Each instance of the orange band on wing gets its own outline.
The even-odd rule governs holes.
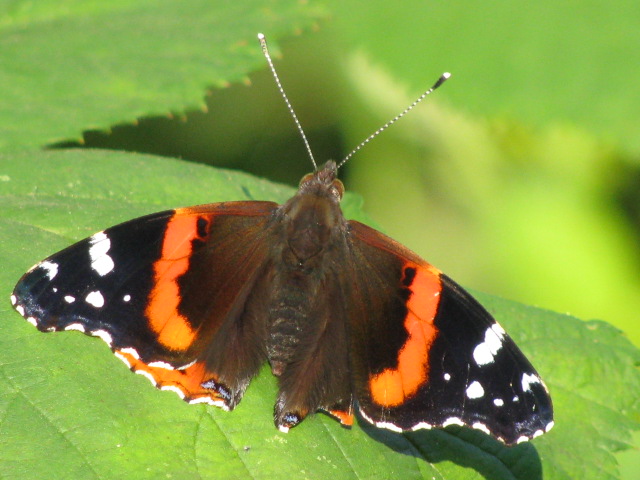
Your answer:
[[[349,411],[335,410],[331,410],[327,412],[339,421],[343,425],[348,426],[352,426],[354,421],[354,417],[353,413]]]
[[[404,326],[408,334],[408,338],[399,353],[397,368],[389,368],[370,378],[369,386],[373,401],[382,406],[393,407],[402,404],[407,397],[414,395],[423,384],[427,381],[429,372],[429,349],[437,334],[437,330],[433,323],[437,310],[441,288],[439,274],[437,270],[416,265],[405,266],[405,274],[410,269],[415,269],[415,276],[410,286],[411,294],[407,304],[407,315],[404,321]]]
[[[194,341],[196,334],[187,318],[177,312],[181,299],[178,280],[188,269],[193,240],[199,238],[198,231],[198,224],[199,216],[186,214],[178,210],[167,225],[160,259],[154,263],[154,273],[155,285],[149,296],[149,303],[145,312],[150,327],[157,335],[157,341],[168,348],[174,350],[187,350]]]

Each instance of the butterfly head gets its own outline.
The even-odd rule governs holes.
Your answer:
[[[337,177],[337,165],[335,161],[329,160],[322,168],[306,175],[301,180],[299,186],[299,194],[314,194],[320,196],[325,196],[335,200],[337,204],[340,202],[344,193],[344,185]]]

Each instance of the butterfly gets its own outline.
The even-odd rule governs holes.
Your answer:
[[[137,218],[102,231],[40,261],[19,280],[10,299],[15,309],[42,332],[74,330],[102,338],[131,369],[148,377],[159,388],[173,391],[189,403],[207,403],[230,411],[239,404],[251,380],[267,361],[278,380],[278,393],[273,411],[275,426],[284,433],[317,411],[324,411],[350,427],[356,414],[376,426],[400,432],[457,424],[478,429],[509,445],[546,433],[553,425],[552,403],[545,384],[527,359],[494,318],[463,288],[410,250],[375,229],[344,217],[339,205],[345,190],[337,175],[339,165],[331,161],[302,178],[297,193],[283,205],[265,201],[231,201],[165,211]],[[287,100],[263,41],[263,48],[281,93]]]

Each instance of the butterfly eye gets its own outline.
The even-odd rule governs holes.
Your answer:
[[[313,180],[314,174],[315,173],[309,173],[302,177],[301,181],[300,179],[299,187],[300,187],[306,183],[308,183]]]
[[[339,179],[335,179],[332,183],[332,190],[338,198],[338,199],[342,199],[345,189],[343,184]]]

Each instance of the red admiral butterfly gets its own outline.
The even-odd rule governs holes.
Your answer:
[[[355,411],[374,425],[399,432],[458,424],[481,430],[508,444],[529,440],[549,430],[553,424],[551,399],[543,382],[523,354],[489,313],[455,282],[402,245],[366,225],[345,219],[339,205],[345,188],[337,177],[338,164],[331,161],[302,179],[298,192],[283,205],[262,201],[225,202],[156,213],[109,228],[75,244],[35,265],[17,284],[11,299],[16,310],[41,331],[77,330],[103,339],[132,370],[148,377],[159,388],[174,391],[189,403],[209,403],[231,411],[240,401],[251,379],[266,360],[280,383],[273,419],[282,432],[300,423],[309,414],[322,409],[346,425],[352,425]],[[445,75],[406,110],[359,145],[353,153],[403,115],[446,79]],[[261,35],[263,49],[280,90],[306,143],[299,123],[285,96]]]

